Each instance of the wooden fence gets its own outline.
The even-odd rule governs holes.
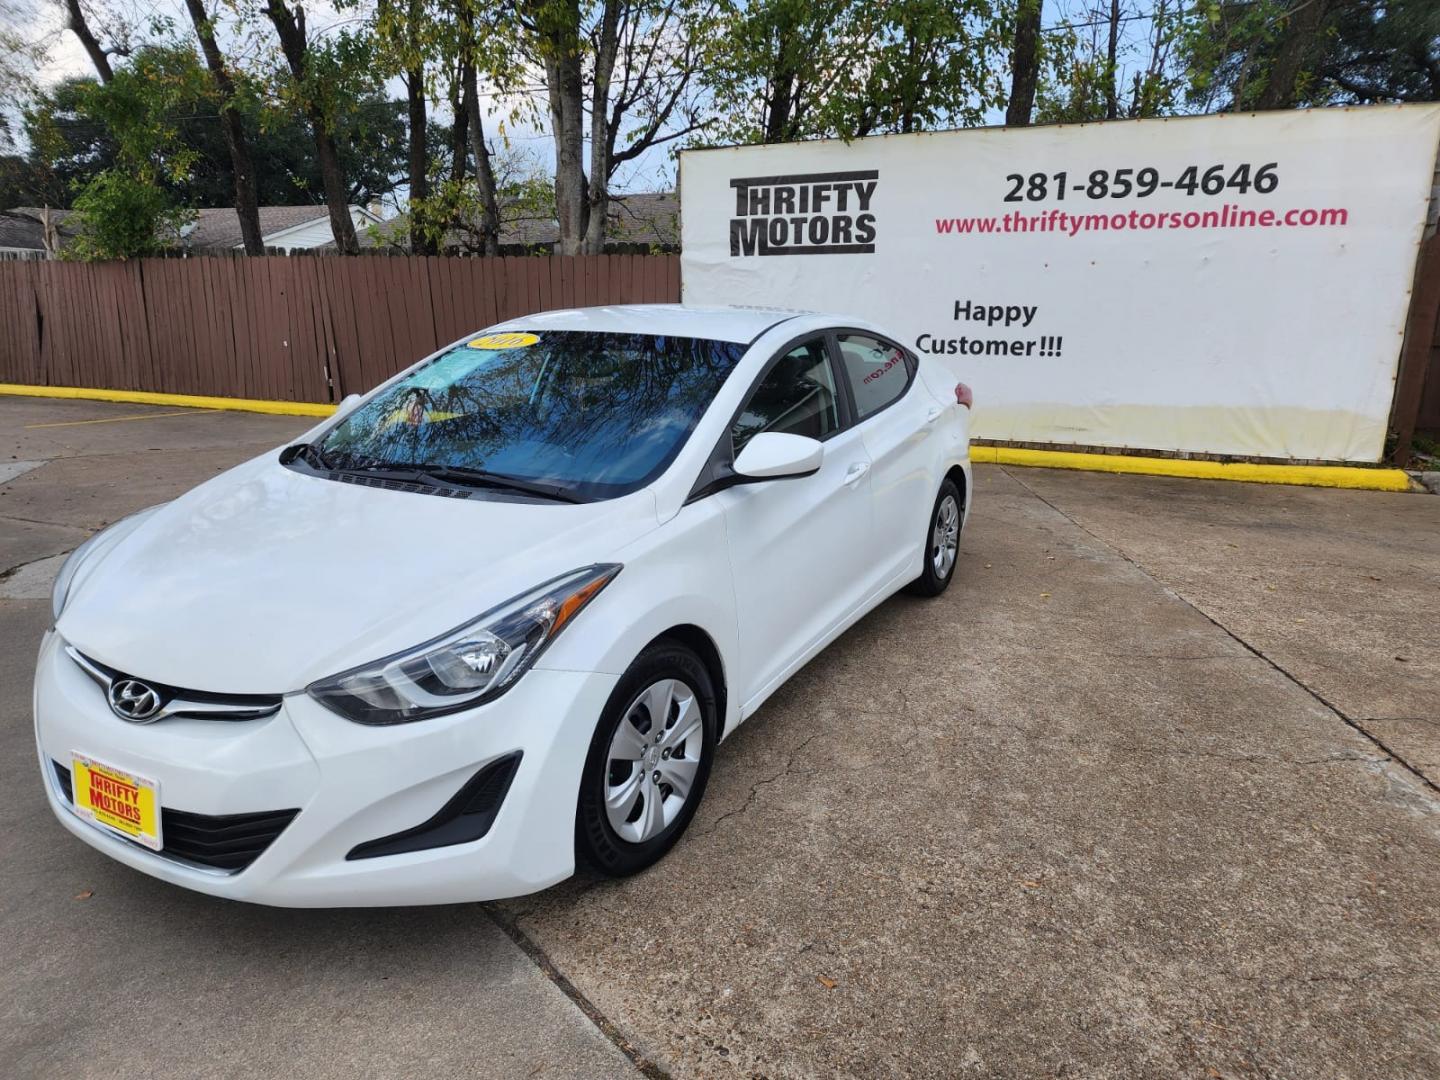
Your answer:
[[[325,403],[366,390],[440,346],[496,322],[545,310],[599,304],[679,301],[679,257],[627,255],[480,258],[292,256],[246,258],[221,256],[92,264],[24,261],[0,263],[0,383],[116,389]]]

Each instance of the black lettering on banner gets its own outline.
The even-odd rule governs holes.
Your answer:
[[[757,256],[841,254],[869,254],[875,251],[877,228],[872,204],[879,182],[878,169],[857,171],[784,175],[731,179],[730,184],[736,194],[735,215],[730,221],[730,253],[732,257]]]
[[[1021,338],[1007,336],[991,338],[977,336],[943,337],[928,332],[917,335],[914,348],[922,354],[967,356],[1064,358],[1064,336],[1059,334],[1041,334],[1037,337]],[[988,304],[974,299],[954,299],[952,311],[953,321],[976,323],[1001,333],[1012,327],[1022,331],[1031,326],[1040,310],[1039,305],[1009,302]]]

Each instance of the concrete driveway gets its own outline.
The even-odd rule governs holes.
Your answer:
[[[595,1076],[1436,1077],[1440,1068],[1440,638],[1440,498],[982,467],[956,585],[938,603],[893,598],[804,670],[723,746],[705,803],[685,841],[654,871],[621,883],[582,879],[505,904],[387,911],[277,912],[189,895],[119,867],[74,841],[49,819],[36,777],[28,705],[33,648],[49,618],[47,588],[59,555],[100,526],[300,433],[305,420],[0,398],[0,940],[7,978],[0,994],[0,1061],[16,1076]]]

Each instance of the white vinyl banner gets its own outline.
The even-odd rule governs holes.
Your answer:
[[[1001,128],[685,152],[681,159],[683,297],[686,303],[780,306],[866,317],[974,388],[974,436],[990,440],[1196,452],[1286,459],[1375,462],[1381,457],[1417,252],[1436,165],[1440,105],[1313,110],[1017,129]]]

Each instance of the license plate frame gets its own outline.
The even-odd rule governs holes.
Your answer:
[[[73,807],[78,816],[103,832],[122,837],[157,853],[163,849],[160,791],[159,781],[110,764],[85,753],[74,751],[71,756],[71,772]]]

